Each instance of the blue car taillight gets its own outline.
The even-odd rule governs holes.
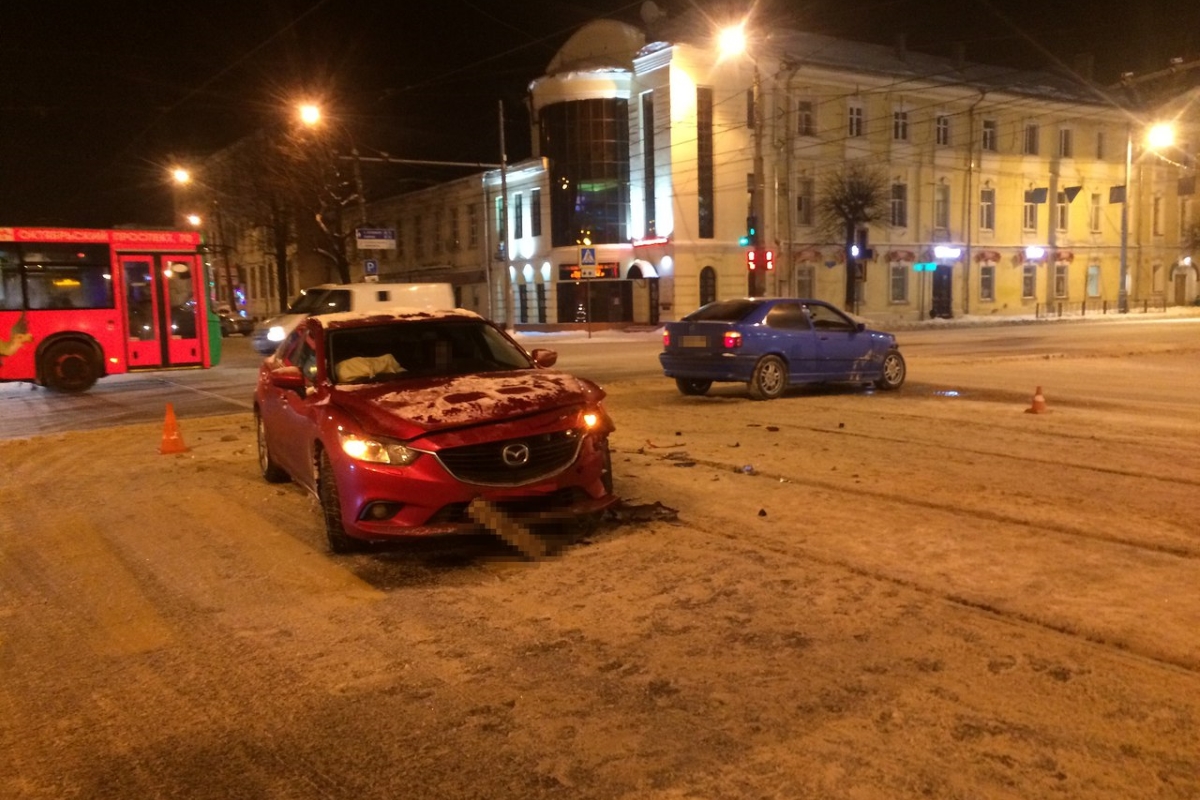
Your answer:
[[[742,334],[736,331],[726,331],[723,336],[723,347],[726,349],[734,349],[742,347]]]

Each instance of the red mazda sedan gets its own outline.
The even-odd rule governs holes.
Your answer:
[[[307,318],[261,366],[254,399],[260,469],[267,482],[296,481],[319,499],[331,550],[346,553],[362,544],[406,537],[480,530],[466,512],[473,499],[482,498],[517,520],[575,520],[595,515],[615,501],[607,437],[614,427],[602,404],[605,392],[593,382],[550,369],[557,357],[552,350],[526,351],[498,327],[470,311],[337,314]]]

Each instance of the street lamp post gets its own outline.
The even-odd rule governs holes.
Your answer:
[[[1118,313],[1128,313],[1128,247],[1129,205],[1132,199],[1130,189],[1130,177],[1132,169],[1133,134],[1131,125],[1127,123],[1127,130],[1124,172],[1124,196],[1122,200],[1120,242],[1120,260],[1118,298]]]
[[[750,296],[762,296],[766,289],[765,266],[766,260],[762,244],[762,227],[764,220],[764,194],[765,186],[763,152],[763,123],[760,70],[756,57],[750,56],[753,69],[753,78],[751,95],[753,135],[753,151],[752,172],[750,180],[750,207],[751,229],[748,243],[753,253],[748,255],[748,262],[754,266],[747,273],[748,292]],[[720,50],[726,55],[740,55],[746,53],[745,22],[720,31],[718,41]]]
[[[1129,223],[1129,206],[1132,201],[1131,182],[1134,140],[1132,123],[1127,123],[1127,132],[1124,171],[1124,192],[1121,215],[1120,265],[1118,295],[1118,312],[1127,313],[1129,309],[1129,274],[1128,253]],[[1169,163],[1176,163],[1156,151],[1173,146],[1175,135],[1173,124],[1168,123],[1157,123],[1147,128],[1143,148],[1155,151],[1160,158]]]

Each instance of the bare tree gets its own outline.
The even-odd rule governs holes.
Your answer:
[[[210,156],[204,163],[205,186],[219,207],[224,224],[242,230],[253,228],[260,229],[274,259],[274,274],[280,310],[299,287],[289,286],[289,257],[293,252],[312,253],[326,262],[326,272],[342,283],[349,283],[348,241],[354,230],[345,225],[347,207],[360,199],[338,155],[320,136],[297,128],[292,130],[261,130]],[[218,249],[223,260],[230,256],[229,240],[219,233]]]
[[[845,307],[849,310],[856,304],[857,261],[852,250],[858,242],[858,230],[883,218],[887,207],[888,180],[883,170],[865,161],[849,161],[823,179],[817,205],[818,223],[824,234],[835,240],[839,238],[845,243],[846,256]]]

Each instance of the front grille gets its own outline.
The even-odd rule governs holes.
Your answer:
[[[511,486],[526,484],[558,473],[574,462],[583,438],[583,431],[576,429],[446,449],[437,452],[436,456],[451,475],[462,482],[480,485]],[[520,460],[527,451],[527,459]]]

